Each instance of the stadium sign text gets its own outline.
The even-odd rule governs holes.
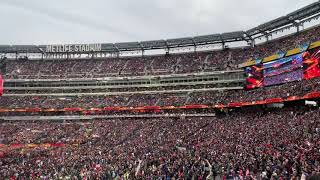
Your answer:
[[[62,52],[60,53],[67,52],[90,52],[95,51],[93,52],[101,51],[101,44],[68,44],[64,45],[47,45],[46,48],[46,52],[49,53],[57,53]]]

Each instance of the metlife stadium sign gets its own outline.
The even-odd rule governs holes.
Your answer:
[[[47,45],[46,48],[46,53],[60,53],[73,52],[77,53],[78,52],[96,52],[101,51],[101,44],[67,44],[65,45]]]

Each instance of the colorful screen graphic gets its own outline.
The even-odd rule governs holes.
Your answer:
[[[298,81],[304,79],[310,79],[320,77],[320,47],[316,47],[318,48],[311,49],[303,53],[300,53],[292,56],[279,59],[274,61],[256,65],[255,66],[247,67],[245,70],[247,74],[246,85],[246,89],[252,89],[261,87],[266,86],[271,86],[294,81]]]
[[[320,47],[317,48],[313,49],[312,49],[304,53],[303,54],[303,59],[304,79],[309,79],[317,77],[320,77],[320,68],[319,64],[320,58]]]
[[[262,64],[259,64],[259,65],[248,67],[246,69],[247,76],[246,83],[246,89],[252,89],[260,87],[262,87],[263,83],[263,71]]]
[[[284,83],[289,82],[300,80],[303,78],[303,69],[302,60],[303,62],[302,54],[298,54],[296,55],[284,58],[274,61],[266,63],[263,64],[263,68],[264,86],[268,86],[280,84]]]

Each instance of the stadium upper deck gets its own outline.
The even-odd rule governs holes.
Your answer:
[[[95,57],[83,59],[79,58],[74,59],[70,58],[43,60],[30,60],[26,59],[10,60],[5,58],[1,63],[2,71],[6,79],[53,79],[76,78],[96,78],[122,76],[120,77],[131,76],[166,75],[175,74],[181,74],[220,71],[226,71],[238,69],[238,65],[248,59],[263,58],[281,52],[285,52],[291,49],[303,46],[309,46],[310,42],[320,40],[320,27],[317,26],[305,31],[278,39],[253,47],[242,48],[189,53],[135,57],[121,57],[117,58],[105,57]]]
[[[264,58],[280,51],[286,51],[314,41],[319,40],[320,28],[316,27],[306,30],[300,32],[300,28],[305,23],[319,18],[320,14],[320,2],[316,2],[269,22],[260,25],[247,31],[242,31],[194,37],[152,41],[108,44],[94,44],[42,45],[38,46],[32,45],[15,45],[11,46],[3,45],[0,46],[0,54],[2,54],[2,60],[0,63],[1,70],[6,79],[57,79],[80,78],[92,78],[122,76],[122,77],[131,76],[165,75],[178,74],[196,73],[218,71],[225,71],[237,69],[239,64],[248,59]],[[217,44],[222,46],[224,50],[218,50],[203,52],[196,51],[189,53],[146,56],[143,52],[153,49],[167,49],[167,52],[175,48],[193,46],[196,48],[209,44]],[[292,28],[297,28],[298,33],[263,43],[264,44],[254,45],[256,40],[263,37],[267,39],[277,32]],[[228,42],[243,41],[251,45],[244,48],[228,49]],[[142,56],[136,57],[121,57],[122,52],[131,52],[138,51],[142,53]]]

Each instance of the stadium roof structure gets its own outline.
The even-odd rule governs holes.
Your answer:
[[[167,49],[181,47],[196,46],[222,43],[241,41],[245,41],[249,42],[254,39],[259,38],[263,36],[267,36],[287,28],[296,27],[298,28],[303,23],[320,17],[320,0],[318,1],[306,6],[286,15],[265,23],[253,28],[246,31],[240,31],[230,32],[219,34],[215,34],[181,38],[161,40],[134,42],[110,43],[101,43],[101,52],[107,52],[112,53],[124,51],[129,51],[161,49]],[[44,54],[46,49],[47,45],[0,45],[0,53],[40,53]],[[90,51],[84,52],[89,53]]]
[[[268,33],[272,33],[280,28],[281,29],[291,26],[296,26],[307,21],[312,19],[317,18],[320,16],[320,0],[318,1],[313,3],[286,15],[265,23],[251,29],[245,32],[250,36],[261,35]]]

